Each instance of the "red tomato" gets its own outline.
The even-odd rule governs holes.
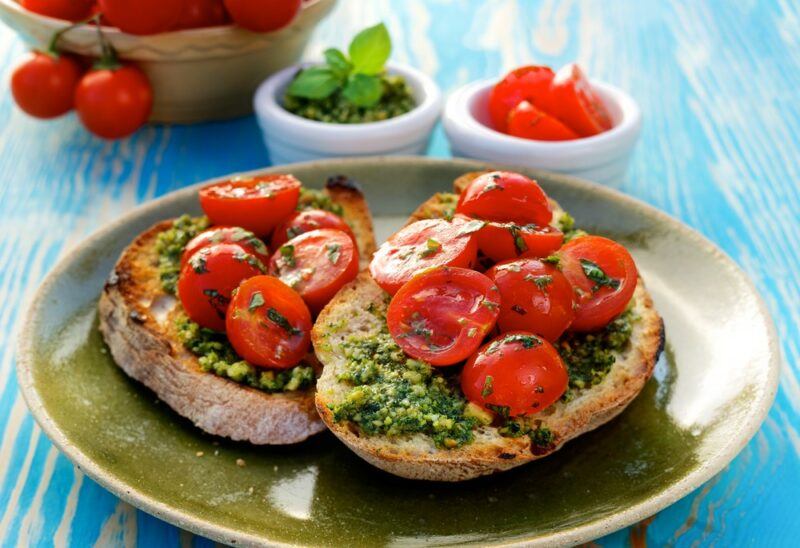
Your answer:
[[[355,240],[355,238],[348,224],[339,216],[331,212],[319,209],[309,209],[303,211],[294,213],[273,232],[271,243],[272,248],[276,249],[289,240],[301,234],[314,230],[322,228],[331,228],[341,230],[345,232]]]
[[[387,312],[388,329],[395,342],[410,356],[437,366],[451,365],[463,361],[477,350],[487,333],[494,327],[500,306],[498,290],[487,276],[469,269],[448,267],[439,267],[419,274],[402,286],[392,299]]]
[[[528,101],[538,104],[547,93],[554,74],[550,68],[545,66],[524,66],[511,71],[499,82],[494,86],[490,95],[488,104],[490,116],[495,129],[503,132],[507,131],[509,112],[522,101]]]
[[[225,7],[236,24],[242,27],[255,32],[271,32],[287,26],[299,12],[301,5],[301,0],[224,0]]]
[[[548,342],[530,333],[520,331],[502,334],[485,345],[465,363],[461,376],[461,388],[468,400],[476,404],[513,417],[537,413],[556,402],[566,390],[568,385],[568,373],[556,349]]]
[[[75,93],[75,105],[80,119],[85,127],[97,136],[109,139],[118,139],[131,135],[146,122],[151,112],[153,100],[152,88],[145,74],[133,65],[114,69],[97,69],[89,71],[80,81]]]
[[[387,293],[394,294],[420,270],[438,266],[469,267],[475,263],[477,255],[477,247],[474,235],[475,228],[460,219],[455,219],[451,222],[441,219],[426,219],[409,224],[389,238],[375,253],[369,267],[372,277]]]
[[[98,0],[102,12],[111,25],[115,26],[124,32],[139,35],[149,35],[168,31],[176,25],[185,7],[184,0]]]
[[[81,76],[81,67],[73,57],[62,55],[56,56],[48,53],[32,52],[28,58],[15,68],[11,78],[11,90],[17,104],[26,113],[37,118],[48,119],[63,115],[73,108],[75,91]]]
[[[248,279],[241,283],[231,301],[226,318],[227,335],[235,351],[243,358],[254,366],[284,369],[298,364],[310,349],[310,332],[312,325],[311,314],[300,296],[283,282],[271,276],[259,275]]]
[[[184,309],[191,320],[202,326],[219,331],[225,331],[225,319],[232,292],[244,280],[266,272],[266,267],[254,256],[246,252],[239,245],[225,244],[217,244],[202,249],[193,255],[181,270],[178,283],[178,294]]]
[[[484,220],[522,224],[548,225],[552,218],[552,211],[546,195],[537,182],[518,173],[498,171],[483,174],[473,180],[460,195],[456,211],[467,216]]]
[[[563,241],[563,234],[558,230],[550,226],[538,227],[534,225],[519,225],[512,223],[500,223],[491,221],[487,223],[476,235],[476,240],[480,251],[494,262],[498,262],[523,255],[529,257],[542,257],[550,255],[560,247]]]
[[[260,237],[267,238],[276,226],[292,214],[296,210],[301,184],[293,175],[278,174],[257,176],[248,178],[236,178],[206,186],[199,191],[200,205],[213,224],[239,226],[251,231]]]
[[[593,90],[588,80],[577,64],[572,63],[562,67],[556,74],[552,82],[547,103],[539,106],[568,126],[581,137],[588,137],[602,132],[611,129],[612,125],[610,116],[601,100]]]
[[[623,246],[611,240],[598,236],[583,236],[575,239],[564,245],[558,253],[562,271],[572,285],[577,297],[578,308],[576,316],[569,329],[577,331],[592,331],[602,328],[624,311],[632,297],[638,280],[638,272],[632,257]]]
[[[485,273],[497,286],[500,292],[501,304],[498,325],[501,331],[524,331],[533,333],[553,342],[565,331],[575,317],[575,308],[573,288],[565,276],[554,266],[529,257],[500,263]]]
[[[251,232],[239,227],[229,227],[215,226],[204,231],[199,234],[188,243],[184,249],[181,259],[181,268],[198,251],[209,246],[222,243],[236,245],[240,247],[245,251],[253,255],[265,265],[267,265],[270,257],[268,248],[263,242]]]
[[[190,29],[226,25],[230,20],[223,4],[223,0],[184,0],[185,5],[175,27],[177,29]]]
[[[89,16],[93,4],[93,0],[20,0],[19,2],[22,7],[30,11],[43,15],[51,17],[75,22],[84,19]]]
[[[344,231],[333,229],[318,229],[300,235],[290,240],[274,252],[269,264],[269,273],[279,278],[299,293],[313,313],[318,313],[345,284],[353,280],[358,273],[359,256],[358,251],[352,238]]]
[[[557,141],[578,139],[580,136],[556,118],[541,110],[527,101],[523,101],[511,110],[508,118],[507,133],[513,136],[527,139],[545,141]]]

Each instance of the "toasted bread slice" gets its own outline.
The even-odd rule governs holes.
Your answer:
[[[476,429],[474,442],[454,449],[439,449],[428,435],[418,434],[401,437],[371,436],[362,435],[355,424],[334,422],[330,407],[344,400],[352,386],[337,380],[347,365],[340,346],[349,336],[369,336],[379,333],[387,305],[387,296],[365,271],[341,291],[322,312],[312,333],[312,337],[318,358],[324,365],[323,375],[318,379],[316,401],[318,412],[330,429],[353,451],[375,466],[398,476],[415,479],[443,481],[459,481],[510,469],[555,452],[566,442],[607,422],[619,414],[639,393],[650,376],[663,345],[664,335],[663,324],[641,279],[634,293],[631,310],[636,318],[628,347],[616,356],[616,361],[602,381],[590,388],[579,390],[570,401],[560,401],[529,419],[539,427],[546,427],[552,434],[549,444],[543,447],[532,443],[528,436],[513,438],[500,435],[498,428],[493,426],[481,426]],[[447,214],[454,201],[452,196],[438,195],[425,202],[412,216],[412,220]],[[456,180],[456,189],[461,190],[465,182],[478,174],[468,174]],[[344,329],[333,331],[325,327],[340,324]],[[556,203],[553,209],[560,211]]]
[[[208,433],[257,444],[289,444],[299,442],[325,429],[314,408],[314,389],[277,393],[268,393],[207,372],[200,367],[197,357],[188,351],[178,338],[175,317],[183,312],[180,303],[161,289],[156,244],[158,234],[170,228],[173,222],[168,220],[159,223],[140,235],[123,252],[102,293],[99,304],[100,329],[115,361],[128,375],[145,385],[174,410]],[[358,188],[338,178],[324,190],[332,200],[342,206],[344,214],[356,237],[362,263],[367,264],[375,248],[371,217],[365,200]],[[308,361],[318,364],[312,354]]]

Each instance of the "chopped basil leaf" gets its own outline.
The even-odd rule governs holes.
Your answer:
[[[248,309],[251,312],[255,311],[258,308],[264,305],[265,301],[263,296],[261,292],[257,291],[252,294],[249,302]]]
[[[326,248],[329,261],[336,266],[340,258],[341,250],[341,244],[327,244]]]
[[[281,255],[288,266],[292,267],[296,266],[296,262],[294,253],[296,248],[292,245],[284,245],[279,250]]]
[[[287,318],[282,315],[277,310],[273,308],[268,308],[267,315],[268,319],[277,325],[282,328],[291,335],[297,335],[301,334],[301,330],[298,329],[291,325]]]
[[[615,290],[619,288],[621,282],[617,279],[609,278],[599,265],[590,260],[583,258],[579,259],[579,260],[584,272],[587,277],[595,283],[595,285],[592,289],[593,293],[597,291],[602,287],[609,287]]]

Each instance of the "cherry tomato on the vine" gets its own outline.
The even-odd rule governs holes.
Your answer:
[[[28,58],[15,68],[11,78],[11,89],[14,98],[19,107],[29,115],[44,119],[54,118],[65,114],[73,108],[75,100],[75,91],[81,76],[82,71],[78,62],[70,56],[39,52],[32,52]]]
[[[146,122],[151,112],[153,101],[152,88],[145,74],[135,66],[127,65],[116,68],[96,68],[89,71],[80,81],[75,93],[75,105],[80,119],[86,128],[96,135],[108,139],[118,139],[131,135]]]

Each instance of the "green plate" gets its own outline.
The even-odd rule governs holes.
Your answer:
[[[666,324],[667,349],[643,392],[618,419],[570,443],[554,455],[503,474],[458,484],[422,483],[392,477],[363,462],[327,433],[292,447],[255,447],[207,436],[159,402],[153,393],[127,378],[113,363],[98,333],[95,306],[101,287],[119,253],[136,235],[156,221],[198,210],[195,188],[184,189],[138,208],[72,250],[46,279],[31,306],[21,335],[18,371],[21,388],[35,418],[55,444],[92,478],[126,501],[169,522],[220,541],[239,544],[352,545],[356,544],[573,543],[595,538],[649,516],[693,490],[729,463],[756,431],[772,403],[778,380],[779,359],[774,328],[754,287],[732,261],[701,236],[663,213],[612,190],[564,176],[519,169],[537,178],[549,194],[572,213],[582,227],[620,240],[630,247]],[[487,167],[477,162],[405,158],[372,158],[305,163],[265,171],[290,171],[310,186],[320,186],[329,175],[346,174],[363,183],[382,240],[420,203],[435,191],[446,190],[460,173]]]

